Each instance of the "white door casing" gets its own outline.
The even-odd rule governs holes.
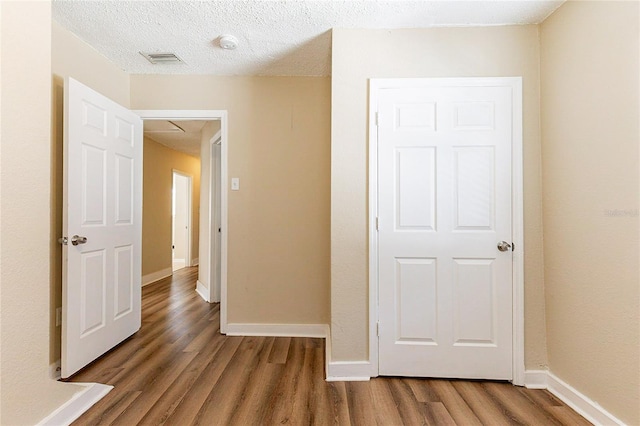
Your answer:
[[[139,116],[71,78],[65,80],[64,143],[63,235],[69,239],[63,249],[63,302],[61,374],[63,378],[68,377],[137,331],[141,324],[141,231],[142,209],[142,122]],[[74,235],[87,238],[85,243],[73,245]]]
[[[503,239],[521,249],[521,232],[513,232],[522,222],[513,213],[522,209],[514,208],[521,200],[518,185],[519,164],[512,170],[512,163],[521,159],[520,78],[500,79],[418,79],[372,81],[372,107],[377,113],[375,160],[372,183],[376,185],[372,208],[379,229],[372,237],[372,278],[376,279],[378,324],[379,330],[379,347],[373,349],[372,362],[378,357],[378,375],[505,379],[518,381],[521,338],[518,303],[521,293],[513,284],[520,280],[521,266],[512,252],[500,252],[495,245]]]
[[[220,281],[219,296],[215,295],[216,287],[212,285],[198,292],[205,300],[211,302],[220,299],[220,329],[222,334],[226,333],[227,327],[227,270],[228,258],[227,252],[229,231],[228,226],[228,148],[229,144],[228,131],[228,115],[226,110],[136,110],[135,112],[144,120],[220,120],[221,124],[220,137],[220,179],[219,183],[220,193],[220,217],[219,221],[222,231],[220,235]],[[200,234],[201,242],[204,238],[209,248],[209,253],[213,252],[214,239],[211,230],[213,225],[211,212],[209,212],[207,227],[200,226]],[[198,260],[201,266],[205,262],[211,262],[211,259],[204,259],[201,252]],[[210,177],[209,181],[214,184]],[[210,199],[212,193],[210,190]]]

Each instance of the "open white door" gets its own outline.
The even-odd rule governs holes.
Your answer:
[[[61,373],[63,378],[68,377],[137,331],[141,324],[141,246],[142,192],[142,121],[139,116],[71,78],[65,80],[63,236],[63,297]]]

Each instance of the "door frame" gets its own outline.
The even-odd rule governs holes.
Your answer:
[[[215,253],[217,258],[217,244],[221,239],[222,232],[218,232],[215,225],[220,214],[213,209],[214,203],[214,199],[217,199],[216,194],[222,190],[221,183],[217,178],[218,172],[218,167],[214,158],[214,150],[216,146],[220,145],[220,175],[222,179],[222,130],[213,135],[209,141],[209,149],[210,149],[208,161],[209,161],[210,184],[209,213],[210,233],[208,242],[210,256]],[[221,300],[221,284],[217,279],[218,268],[213,261],[209,268],[209,282],[212,289],[209,301],[216,302]],[[220,252],[223,252],[222,247]]]
[[[191,253],[192,229],[193,199],[193,176],[190,174],[176,169],[172,169],[172,209],[175,202],[175,176],[178,175],[186,178],[188,183],[187,196],[187,226],[189,231],[187,233],[187,239],[185,251],[185,267],[193,266]],[[172,214],[172,247],[174,242],[173,238],[175,235],[175,220]],[[173,271],[173,257],[174,253],[172,248],[172,273]]]
[[[221,125],[220,133],[221,137],[221,178],[220,182],[221,200],[221,226],[223,231],[221,237],[221,277],[220,300],[220,333],[226,333],[227,327],[227,272],[228,224],[228,192],[227,188],[228,178],[228,115],[226,110],[133,110],[144,120],[185,120],[220,121]],[[215,291],[213,284],[209,283],[209,292],[207,301],[214,301]],[[212,248],[211,233],[207,231],[206,235],[208,247]],[[208,218],[209,229],[211,229],[211,214]],[[210,183],[210,199],[212,187]],[[201,229],[198,234],[203,235]]]
[[[369,157],[368,166],[369,216],[369,357],[371,378],[379,376],[378,313],[378,288],[379,284],[378,267],[378,235],[377,228],[378,206],[378,143],[377,108],[380,90],[393,88],[462,86],[475,87],[511,87],[513,92],[512,117],[512,236],[516,250],[512,252],[513,262],[512,283],[513,287],[512,318],[513,324],[512,372],[512,383],[523,387],[525,374],[524,355],[524,225],[523,186],[522,77],[473,77],[471,78],[389,78],[369,80],[369,141],[368,145]]]

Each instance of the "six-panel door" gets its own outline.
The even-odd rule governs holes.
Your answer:
[[[512,379],[512,252],[500,252],[496,244],[502,240],[511,241],[511,185],[512,87],[457,87],[449,85],[445,87],[400,88],[380,89],[378,108],[379,323],[379,375],[467,378]]]
[[[69,241],[63,251],[63,286],[62,377],[69,376],[116,345],[139,329],[141,318],[141,279],[142,121],[137,115],[69,77],[65,83],[65,134],[63,232]],[[74,235],[86,238],[86,242],[73,245],[71,241]]]

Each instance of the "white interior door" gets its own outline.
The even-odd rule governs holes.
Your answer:
[[[191,177],[187,175],[174,171],[173,176],[172,219],[172,267],[173,271],[183,268],[190,265],[190,236],[191,198]]]
[[[142,173],[142,121],[137,115],[71,78],[65,81],[63,234],[68,238],[63,250],[63,306],[61,375],[65,379],[137,331],[141,324],[141,265]]]
[[[512,243],[511,145],[512,141],[512,87],[458,87],[451,81],[430,87],[381,88],[378,99],[378,159],[379,375],[463,378],[512,379],[512,254],[509,247],[497,248],[498,242]]]

